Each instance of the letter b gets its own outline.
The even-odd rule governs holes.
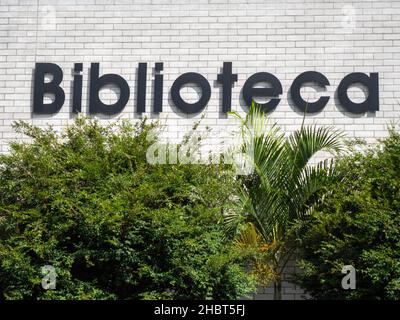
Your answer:
[[[63,74],[62,69],[58,65],[51,63],[36,63],[35,67],[34,80],[34,88],[33,109],[33,113],[42,114],[51,114],[56,113],[60,110],[64,103],[65,99],[65,94],[62,88],[59,86],[63,78]],[[44,104],[43,101],[45,93],[49,93],[54,94],[54,100],[50,103]],[[45,82],[45,74],[51,74],[54,78],[49,82]]]
[[[99,76],[99,63],[91,63],[90,82],[89,112],[90,113],[101,113],[109,115],[117,114],[123,110],[129,99],[130,91],[129,87],[127,83],[121,76],[114,74],[106,74],[100,77]],[[99,97],[99,92],[101,88],[106,85],[114,85],[118,87],[120,91],[119,99],[113,104],[108,105],[103,103]]]

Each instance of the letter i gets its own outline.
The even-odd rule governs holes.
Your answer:
[[[73,89],[72,110],[73,113],[77,114],[81,112],[82,92],[82,81],[83,75],[82,77],[83,64],[81,63],[75,63],[74,66],[74,70]]]
[[[156,113],[162,112],[162,108],[163,90],[163,74],[161,74],[161,71],[163,71],[163,64],[162,62],[160,63],[155,63],[155,78],[154,82],[153,103],[153,112]]]

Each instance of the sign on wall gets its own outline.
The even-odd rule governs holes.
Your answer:
[[[127,81],[120,75],[111,73],[100,75],[100,63],[91,63],[89,79],[89,98],[88,113],[93,114],[103,114],[112,115],[120,113],[126,107],[131,95],[131,89]],[[345,110],[351,113],[358,114],[368,112],[374,112],[379,110],[379,84],[378,73],[368,74],[355,72],[346,75],[341,81],[337,89],[338,101]],[[33,112],[37,114],[55,114],[63,107],[65,100],[65,94],[61,84],[63,77],[63,70],[55,63],[36,63],[34,74]],[[177,108],[184,113],[193,114],[201,112],[207,105],[211,96],[211,87],[207,79],[201,74],[194,72],[188,72],[177,77],[170,88],[170,94],[172,101]],[[271,112],[277,108],[281,100],[279,97],[283,91],[282,85],[278,78],[267,72],[257,72],[249,77],[244,83],[242,93],[246,105],[250,106],[256,97],[262,97],[270,99],[259,106],[266,112]],[[326,76],[316,71],[308,71],[302,73],[295,78],[289,88],[289,92],[294,104],[301,112],[314,113],[322,111],[330,99],[330,96],[321,96],[317,101],[310,103],[302,98],[300,89],[311,84],[325,90],[330,83]],[[154,77],[153,100],[152,106],[146,106],[146,98],[147,63],[139,63],[137,68],[136,99],[136,113],[148,112],[159,113],[163,111],[163,62],[155,63],[154,69],[155,73]],[[222,72],[215,77],[222,91],[222,99],[221,112],[226,113],[231,110],[232,100],[232,86],[238,79],[238,75],[232,72],[232,62],[224,62]],[[83,63],[75,63],[72,90],[72,112],[77,113],[81,112],[82,106],[82,79]],[[105,104],[99,97],[100,90],[107,85],[118,87],[120,94],[116,102],[112,104]],[[191,103],[185,101],[179,91],[188,84],[197,86],[201,93],[198,101]],[[355,84],[361,85],[366,88],[367,93],[365,101],[359,103],[353,102],[348,95],[348,89]],[[45,94],[54,94],[54,100],[50,103],[44,103]],[[45,82],[45,75],[51,75],[53,79],[49,82]],[[259,87],[263,83],[268,83],[268,86]]]

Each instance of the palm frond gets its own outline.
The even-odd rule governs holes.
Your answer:
[[[310,213],[308,209],[312,206],[312,201],[309,200],[318,192],[326,188],[331,180],[335,178],[337,172],[335,168],[333,159],[326,159],[321,161],[316,165],[311,166],[311,165],[304,167],[299,176],[293,179],[295,193],[294,191],[291,196],[292,206],[296,209],[292,211],[291,220],[295,218],[301,219],[305,217],[305,215]]]
[[[279,128],[267,116],[258,106],[253,105],[244,119],[239,114],[233,113],[241,122],[241,130],[242,138],[240,150],[253,160],[253,172],[243,183],[239,196],[242,212],[239,217],[227,219],[228,224],[241,220],[252,224],[262,238],[264,244],[284,241],[290,228],[291,223],[297,219],[304,219],[317,200],[314,196],[324,188],[335,173],[332,161],[328,160],[320,162],[315,166],[310,165],[311,158],[321,151],[340,153],[344,147],[342,132],[330,127],[304,126],[304,118],[301,128],[286,138]],[[280,259],[278,253],[276,259]]]
[[[252,222],[248,222],[245,227],[240,234],[235,240],[234,242],[236,247],[240,248],[241,249],[247,249],[250,247],[254,248],[258,248],[262,246],[262,237],[257,229]]]
[[[321,151],[326,151],[332,153],[338,153],[343,150],[344,146],[343,141],[343,133],[335,128],[331,127],[303,126],[298,130],[296,131],[287,139],[287,155],[293,163],[293,167],[299,171],[307,165],[312,157],[317,153]]]

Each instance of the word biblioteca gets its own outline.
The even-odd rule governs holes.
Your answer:
[[[125,107],[130,99],[131,91],[128,82],[120,75],[111,73],[100,75],[100,63],[90,63],[88,111],[91,114],[101,114],[112,115],[120,113]],[[379,86],[378,73],[368,74],[356,72],[345,75],[337,89],[337,98],[342,107],[348,112],[358,114],[368,112],[374,112],[379,110]],[[65,101],[65,93],[61,85],[63,78],[63,71],[60,66],[54,63],[36,63],[34,74],[33,113],[40,114],[53,114],[59,112]],[[193,114],[201,112],[207,105],[211,96],[211,87],[209,81],[201,74],[194,72],[188,72],[177,77],[170,89],[170,97],[175,106],[184,113]],[[256,98],[268,99],[263,103],[258,103],[264,112],[272,112],[278,105],[281,99],[279,97],[283,91],[281,82],[273,74],[266,72],[257,72],[249,77],[245,82],[242,89],[243,100],[249,107]],[[136,112],[140,114],[146,112],[159,113],[163,111],[163,103],[164,77],[163,72],[164,64],[160,62],[154,64],[153,96],[151,110],[146,108],[147,72],[148,67],[147,63],[139,63],[137,70],[136,95]],[[294,79],[290,87],[289,92],[294,105],[302,112],[313,113],[322,111],[331,97],[322,95],[314,102],[307,102],[302,97],[300,91],[302,87],[313,85],[324,91],[330,83],[326,76],[316,71],[308,71],[300,74]],[[222,93],[222,101],[221,112],[226,113],[231,110],[232,102],[232,88],[239,76],[232,71],[232,62],[224,62],[221,73],[217,75],[216,79]],[[83,63],[75,63],[72,87],[72,113],[81,113],[82,103]],[[112,104],[105,104],[99,97],[100,90],[107,85],[119,88],[119,95],[117,101]],[[190,103],[184,100],[180,93],[180,89],[190,84],[200,88],[199,98],[196,102]],[[348,95],[348,89],[355,85],[361,85],[367,90],[365,101],[357,103],[351,100]],[[46,94],[54,95],[54,99],[49,103],[44,103],[44,98]],[[51,81],[45,81],[46,74],[52,76]]]

